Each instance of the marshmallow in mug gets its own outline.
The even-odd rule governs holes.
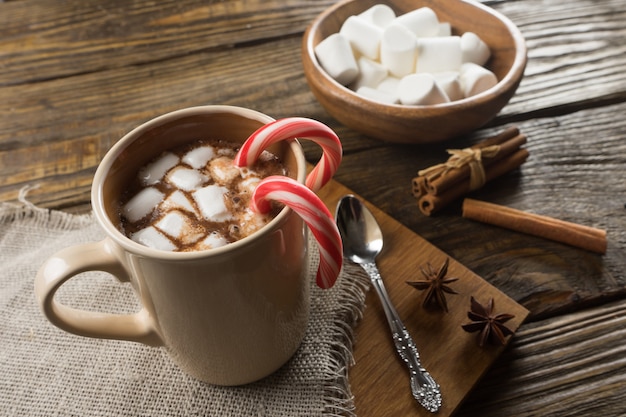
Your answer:
[[[138,176],[139,191],[130,191],[130,198],[120,206],[120,213],[123,220],[122,229],[133,241],[152,248],[167,251],[196,251],[220,247],[253,233],[269,222],[273,217],[271,213],[265,214],[256,213],[249,208],[249,201],[255,188],[264,177],[271,175],[283,175],[284,168],[271,154],[264,152],[260,166],[240,168],[234,165],[235,145],[220,142],[208,143],[199,142],[196,146],[181,153],[166,152],[140,169]]]
[[[387,104],[425,105],[458,100],[484,91],[497,84],[497,78],[492,72],[483,67],[490,57],[490,49],[475,32],[467,32],[460,36],[452,36],[450,23],[440,22],[432,9],[424,7],[396,16],[394,11],[387,5],[377,4],[357,15],[350,16],[344,23],[339,32],[321,41],[314,50],[320,64],[332,78],[367,98]],[[421,73],[429,73],[432,77],[414,77]],[[405,77],[409,77],[403,84],[399,81]],[[402,89],[394,91],[392,85]]]

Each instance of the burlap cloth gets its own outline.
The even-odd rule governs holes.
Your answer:
[[[33,288],[34,277],[42,262],[59,249],[78,243],[103,239],[103,234],[91,215],[71,215],[62,212],[39,209],[28,205],[0,205],[0,404],[0,416],[288,416],[353,415],[354,408],[346,372],[352,359],[352,329],[361,315],[368,286],[367,278],[353,265],[345,265],[337,284],[330,290],[318,290],[312,277],[312,304],[310,322],[303,344],[291,360],[276,373],[256,383],[238,387],[220,387],[204,384],[186,375],[171,362],[164,349],[145,346],[137,343],[86,338],[63,332],[47,321],[36,304]],[[105,311],[128,312],[137,310],[137,301],[128,284],[121,284],[108,274],[93,272],[77,276],[64,285],[58,295],[63,302],[76,307]]]

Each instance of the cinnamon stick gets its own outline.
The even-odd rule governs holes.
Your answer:
[[[413,179],[412,184],[412,192],[415,197],[419,199],[422,196],[428,193],[428,190],[426,184],[426,180],[423,176],[418,176]]]
[[[441,193],[436,194],[432,193],[427,193],[419,197],[418,206],[421,212],[428,216],[446,206],[455,200],[470,192],[470,185],[468,181],[462,181],[456,183],[448,189]],[[527,149],[519,149],[517,152],[491,164],[485,168],[485,179],[488,182],[502,175],[519,167],[525,162],[529,155]]]
[[[605,254],[607,247],[606,230],[604,230],[565,221],[546,216],[530,213],[499,205],[466,198],[463,203],[463,217],[539,237],[559,242],[598,253]]]
[[[484,140],[470,147],[473,148],[483,148],[488,147],[494,145],[498,145],[503,143],[508,140],[517,136],[520,134],[518,126],[510,126],[495,136]]]
[[[526,136],[522,134],[518,134],[515,136],[509,137],[502,134],[491,139],[500,139],[497,143],[491,140],[492,145],[482,146],[478,148],[485,148],[489,146],[496,145],[500,146],[499,150],[495,156],[488,158],[483,158],[482,163],[485,170],[491,165],[507,157],[516,151],[527,142]],[[429,192],[436,194],[443,192],[460,182],[468,179],[470,175],[470,168],[467,164],[457,168],[453,168],[444,176],[440,176],[431,182],[425,177],[425,184]],[[511,128],[504,132],[514,133],[517,129]]]

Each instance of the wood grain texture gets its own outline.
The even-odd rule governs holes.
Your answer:
[[[501,113],[501,122],[570,113],[585,108],[623,102],[626,98],[626,75],[622,69],[626,64],[626,43],[622,42],[626,35],[626,11],[622,0],[584,1],[569,2],[532,0],[528,1],[505,1],[485,2],[510,18],[520,29],[526,40],[529,61],[524,78],[515,96]]]
[[[2,5],[0,20],[3,35],[0,39],[0,58],[4,69],[0,74],[0,85],[11,85],[35,82],[178,58],[191,54],[270,40],[281,37],[299,36],[310,20],[332,1],[310,3],[299,1],[230,0],[226,1],[170,0],[155,2],[145,0],[128,2],[121,0],[102,2],[84,2],[77,0],[60,2],[48,1],[18,1]]]
[[[626,408],[624,401],[626,390],[626,305],[623,300],[577,313],[527,324],[518,331],[509,348],[499,359],[468,398],[457,414],[458,417],[535,416],[591,416],[601,414],[613,416],[624,415]]]
[[[162,63],[145,64],[132,70],[117,69],[36,83],[3,88],[8,101],[3,109],[3,122],[0,127],[0,197],[4,200],[15,198],[19,189],[26,183],[37,182],[42,186],[30,194],[34,203],[49,206],[59,206],[58,191],[64,188],[70,190],[79,184],[88,184],[101,158],[115,142],[134,127],[160,114],[185,107],[206,104],[230,104],[254,108],[271,115],[292,114],[284,97],[293,92],[293,100],[309,94],[301,74],[285,77],[293,65],[293,56],[289,51],[295,41],[288,39],[255,48],[256,54],[249,54],[247,48],[193,55]],[[264,71],[263,81],[250,77],[250,71]],[[264,70],[267,54],[273,54],[273,67]],[[76,195],[75,203],[88,200],[88,194]],[[61,165],[66,173],[58,172]]]

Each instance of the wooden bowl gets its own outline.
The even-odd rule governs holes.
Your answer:
[[[364,98],[332,79],[318,63],[314,51],[316,45],[331,34],[338,32],[342,24],[349,16],[358,14],[376,4],[383,3],[379,0],[347,0],[334,5],[319,15],[308,27],[303,37],[302,58],[306,79],[314,95],[328,113],[345,125],[368,136],[391,142],[422,144],[445,140],[468,133],[484,125],[495,117],[508,102],[515,92],[522,78],[527,59],[527,51],[524,39],[518,28],[508,19],[499,13],[481,4],[468,0],[392,0],[385,2],[399,15],[426,6],[434,10],[441,22],[450,22],[454,36],[469,31],[476,33],[491,49],[491,57],[485,66],[495,74],[499,81],[497,85],[486,91],[474,96],[444,104],[419,106],[397,105],[388,105]]]

